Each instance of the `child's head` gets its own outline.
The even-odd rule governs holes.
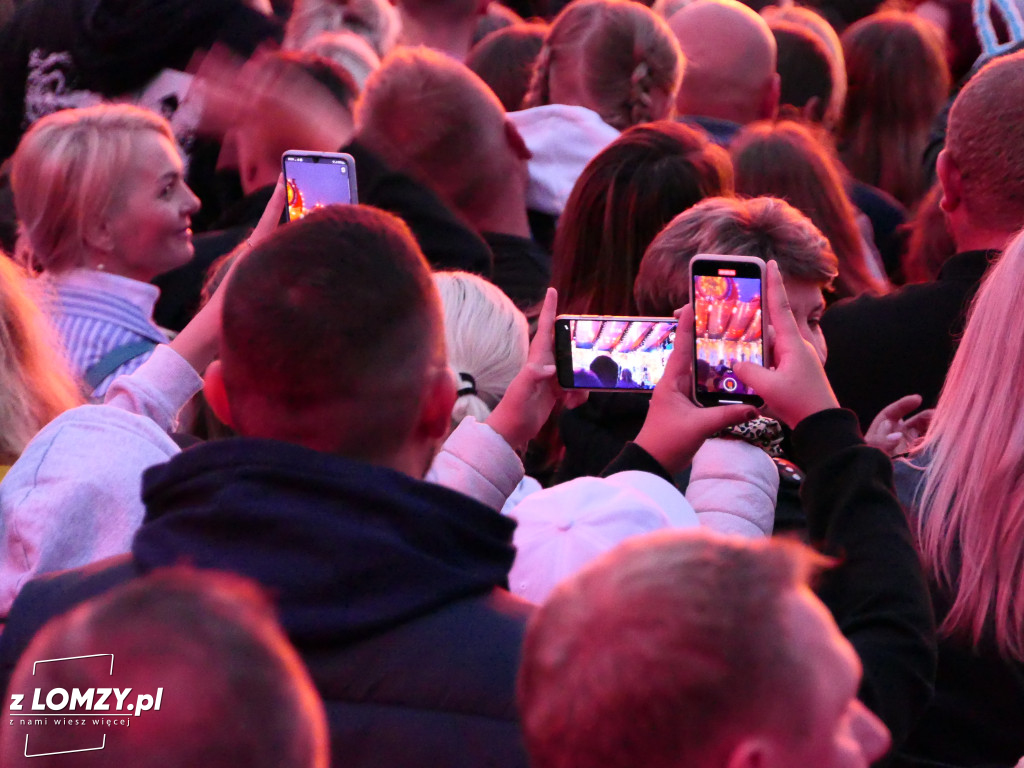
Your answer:
[[[675,37],[662,19],[639,3],[622,0],[575,0],[554,19],[537,62],[534,78],[524,104],[529,107],[551,104],[580,105],[596,111],[609,125],[622,130],[637,124],[669,117],[683,73],[683,57]]]

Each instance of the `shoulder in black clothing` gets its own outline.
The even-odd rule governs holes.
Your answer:
[[[825,312],[822,323],[829,351],[826,372],[840,404],[856,413],[864,430],[885,406],[908,394],[921,394],[924,409],[934,406],[956,347],[956,340],[963,328],[967,308],[995,252],[973,251],[956,255],[944,265],[937,280],[930,283],[909,285],[885,296],[862,296],[836,303]]]

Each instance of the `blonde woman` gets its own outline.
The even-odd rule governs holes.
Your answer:
[[[11,183],[21,230],[17,250],[22,263],[43,274],[46,293],[44,307],[60,336],[71,367],[83,384],[83,389],[99,399],[115,376],[135,370],[167,336],[151,319],[159,291],[149,280],[188,261],[193,255],[191,216],[199,210],[199,200],[185,183],[183,162],[168,122],[153,113],[129,105],[104,105],[58,112],[38,120],[23,137],[12,159]]]
[[[972,306],[965,331],[942,390],[927,435],[896,468],[897,489],[909,511],[922,559],[933,586],[933,599],[940,628],[939,667],[935,698],[908,744],[907,753],[932,765],[1012,765],[1024,752],[1024,504],[1024,325],[1020,318],[1020,287],[1024,282],[1024,236],[1017,235],[985,277]]]

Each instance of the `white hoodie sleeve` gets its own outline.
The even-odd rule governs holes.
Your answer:
[[[521,461],[509,444],[494,429],[467,416],[448,437],[424,477],[428,481],[460,492],[500,512],[510,495],[516,490],[524,476],[524,469]]]
[[[689,486],[686,491],[686,497],[696,512],[703,526],[720,533],[743,535],[750,538],[758,538],[770,535],[773,528],[779,481],[778,470],[774,462],[763,450],[740,440],[728,439],[710,439],[705,442],[694,458]]]

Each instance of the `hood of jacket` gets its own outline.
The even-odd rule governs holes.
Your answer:
[[[147,519],[133,541],[132,552],[143,571],[179,564],[222,570],[253,578],[271,593],[286,631],[297,643],[334,645],[370,636],[461,599],[484,595],[496,587],[505,587],[513,558],[513,521],[460,493],[387,469],[272,440],[237,438],[199,445],[145,472],[142,487]]]

